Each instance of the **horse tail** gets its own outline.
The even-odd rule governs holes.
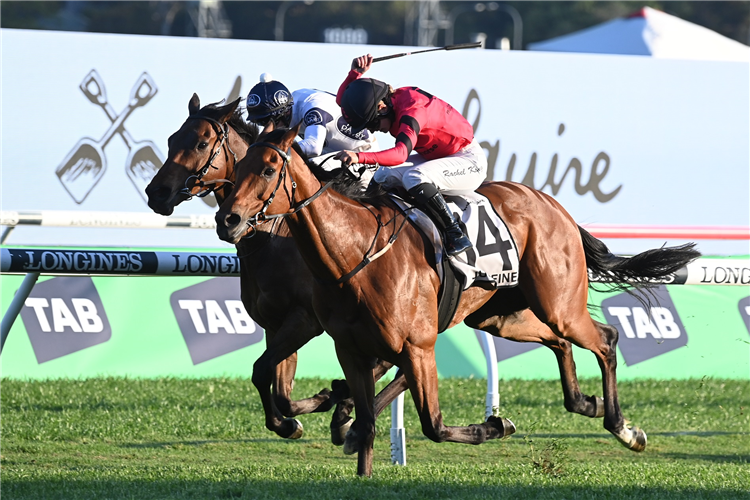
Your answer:
[[[591,273],[609,277],[615,282],[608,288],[619,290],[626,290],[630,288],[648,288],[656,285],[650,285],[648,281],[667,277],[701,256],[700,252],[694,249],[695,242],[673,247],[663,247],[644,251],[631,257],[623,257],[612,254],[605,244],[578,225],[584,249],[587,267]]]

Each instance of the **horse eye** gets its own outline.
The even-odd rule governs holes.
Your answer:
[[[208,147],[208,143],[203,141],[202,141],[200,142],[199,142],[197,147],[198,147],[199,150],[204,150]]]
[[[263,171],[262,175],[269,178],[273,176],[275,173],[275,169],[274,169],[271,167],[266,167]]]

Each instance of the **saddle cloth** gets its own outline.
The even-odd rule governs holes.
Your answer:
[[[446,201],[454,214],[460,216],[462,228],[472,242],[473,248],[456,256],[448,257],[456,271],[464,276],[464,289],[477,284],[499,288],[513,287],[518,285],[519,256],[517,247],[505,223],[496,212],[487,198],[476,192],[459,196],[445,196]],[[444,251],[440,234],[432,221],[423,212],[416,210],[409,210],[409,217],[433,242],[436,252],[436,262],[442,262],[446,255]],[[393,198],[403,209],[409,206],[401,199]],[[438,266],[441,280],[443,279],[441,266]]]

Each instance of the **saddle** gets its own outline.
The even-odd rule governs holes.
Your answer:
[[[496,212],[487,198],[476,192],[460,196],[444,196],[450,208],[460,218],[462,229],[472,242],[473,248],[459,255],[450,257],[444,250],[439,232],[429,217],[398,195],[391,192],[391,199],[401,208],[409,213],[409,218],[414,224],[433,244],[436,254],[437,270],[441,280],[438,309],[438,333],[443,332],[447,328],[455,314],[462,292],[471,286],[479,286],[483,288],[505,288],[518,286],[519,257],[517,247],[505,223]]]

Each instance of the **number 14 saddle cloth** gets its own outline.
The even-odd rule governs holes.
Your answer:
[[[463,275],[464,290],[473,285],[488,287],[502,288],[518,286],[519,256],[517,246],[505,223],[495,211],[490,201],[479,193],[475,192],[459,196],[444,196],[453,213],[460,218],[462,229],[472,242],[473,248],[449,259],[455,271]],[[441,262],[446,258],[439,232],[430,219],[420,211],[410,210],[410,218],[432,240],[436,250],[436,261]],[[438,266],[438,270],[442,277],[442,266]]]

